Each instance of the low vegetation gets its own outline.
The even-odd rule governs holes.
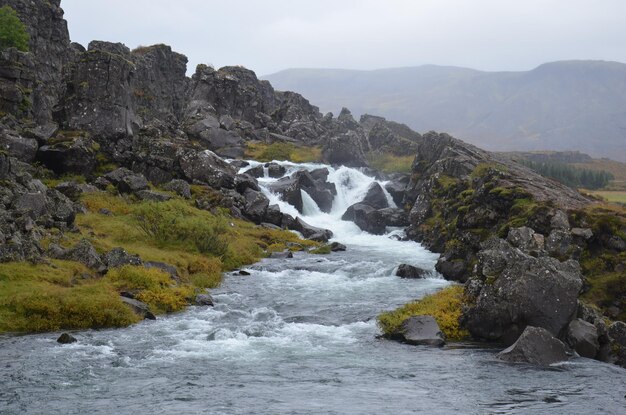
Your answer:
[[[556,180],[570,187],[575,188],[599,189],[608,185],[611,181],[615,179],[614,175],[609,172],[601,170],[592,170],[573,166],[565,163],[549,162],[537,162],[521,158],[520,162],[535,171],[542,175]]]
[[[392,173],[396,172],[401,173],[410,173],[413,161],[415,157],[413,155],[401,156],[388,153],[371,153],[366,156],[371,167],[382,172],[388,173]]]
[[[0,7],[0,50],[2,50],[13,47],[21,51],[26,52],[29,50],[29,42],[30,38],[25,26],[22,22],[14,9],[7,5],[7,6]]]
[[[11,263],[0,264],[0,332],[26,332],[49,331],[64,329],[82,329],[126,326],[138,321],[138,317],[120,301],[118,293],[108,279],[92,278],[91,272],[82,265],[74,262],[54,260],[47,264]]]
[[[257,261],[269,252],[287,249],[307,249],[319,246],[316,242],[302,240],[292,232],[262,228],[248,222],[234,219],[224,213],[213,213],[196,208],[194,202],[176,198],[166,202],[141,202],[131,196],[105,192],[86,194],[81,200],[88,210],[75,218],[80,232],[58,233],[41,241],[44,249],[54,242],[68,249],[82,239],[87,239],[100,254],[120,246],[130,254],[139,255],[143,261],[163,262],[174,266],[178,274],[176,280],[162,270],[140,266],[126,266],[110,270],[104,277],[76,262],[54,260],[47,264],[11,263],[0,264],[0,332],[29,332],[126,326],[138,321],[138,317],[120,300],[119,292],[126,291],[146,303],[154,314],[178,311],[184,308],[196,294],[207,288],[215,288],[221,283],[222,273]],[[194,195],[205,195],[199,187],[195,187]]]
[[[383,313],[377,317],[378,324],[382,330],[384,335],[390,336],[399,331],[403,322],[408,318],[414,316],[429,315],[434,317],[447,340],[456,341],[467,339],[470,333],[460,327],[459,318],[461,317],[463,300],[463,287],[459,285],[453,285],[445,288],[433,294],[425,296],[420,300],[406,304],[395,310]]]
[[[275,160],[282,161],[289,161],[297,163],[318,162],[322,160],[321,148],[317,147],[313,147],[299,146],[291,143],[283,142],[276,142],[271,144],[261,143],[256,143],[249,143],[246,152],[246,157],[248,157],[263,162],[267,162]]]
[[[626,191],[595,191],[587,192],[583,192],[593,196],[598,197],[608,202],[617,203],[626,205]]]

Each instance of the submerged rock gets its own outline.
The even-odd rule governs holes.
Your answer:
[[[427,315],[423,316],[417,316],[411,317],[405,320],[397,333],[393,333],[390,337],[402,342],[414,345],[421,345],[441,347],[445,345],[445,338],[434,317]]]
[[[288,259],[293,258],[293,253],[290,251],[284,251],[282,252],[272,252],[269,257],[269,258],[276,259]]]
[[[416,279],[425,278],[429,272],[421,268],[406,264],[400,264],[396,272],[396,276],[401,277],[399,278]]]
[[[333,242],[330,244],[330,248],[332,252],[337,252],[346,251],[347,247],[345,245],[338,242]]]
[[[58,343],[63,344],[70,344],[78,341],[77,340],[77,339],[68,333],[62,333],[58,339],[57,340]]]
[[[511,346],[496,355],[500,360],[516,363],[529,363],[534,365],[545,366],[562,361],[568,360],[572,354],[568,349],[567,346],[550,334],[547,330],[537,327],[528,326],[516,342]]]
[[[198,306],[214,306],[213,298],[207,293],[205,293],[196,295],[194,300],[194,304]]]

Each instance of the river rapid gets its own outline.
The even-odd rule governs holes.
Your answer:
[[[328,168],[338,191],[331,213],[322,213],[308,195],[304,194],[304,215],[266,190],[274,178],[258,179],[266,195],[286,213],[302,216],[307,223],[334,231],[333,240],[347,245],[347,251],[323,255],[296,253],[293,259],[266,259],[245,269],[252,275],[227,274],[221,288],[212,291],[215,307],[197,307],[122,329],[76,332],[77,344],[57,345],[58,333],[0,337],[0,414],[403,414],[413,413],[462,414],[546,413],[551,414],[626,414],[626,371],[618,367],[582,358],[544,368],[503,363],[494,359],[495,350],[470,344],[450,344],[442,349],[406,345],[377,338],[380,332],[374,319],[378,314],[448,285],[433,269],[438,257],[416,243],[396,240],[402,231],[391,229],[387,235],[376,236],[362,232],[355,224],[339,219],[348,206],[361,200],[373,179],[354,169],[281,162],[290,174],[299,169]],[[406,280],[394,276],[395,268],[403,262],[431,270],[430,279]]]

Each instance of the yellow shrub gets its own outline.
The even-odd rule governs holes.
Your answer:
[[[110,280],[114,286],[121,290],[151,290],[158,289],[171,285],[173,281],[168,273],[156,268],[147,268],[140,266],[125,265],[119,268],[112,269],[107,273],[106,278]]]
[[[179,311],[185,308],[188,304],[190,299],[193,294],[193,289],[190,287],[174,287],[167,289],[163,288],[159,289],[145,290],[138,294],[136,298],[141,301],[147,304],[152,310],[158,314]]]
[[[389,335],[399,330],[403,321],[412,316],[427,315],[433,316],[448,340],[461,340],[468,337],[469,333],[460,327],[459,320],[461,316],[463,300],[463,287],[458,285],[447,287],[440,291],[431,295],[426,296],[420,300],[409,303],[393,311],[383,313],[378,316],[378,323],[385,335]]]
[[[27,271],[17,280],[0,280],[0,332],[33,332],[66,329],[76,329],[120,327],[129,325],[139,320],[134,313],[120,301],[119,295],[107,281],[101,280],[80,281],[79,285],[70,285],[56,274],[52,277],[44,273],[52,268],[43,264],[34,266],[21,263],[0,264],[0,270],[8,268],[15,270],[23,268]],[[59,273],[65,272],[68,279],[73,271],[66,263],[61,265],[55,271]],[[38,269],[43,277],[30,274],[34,269]]]

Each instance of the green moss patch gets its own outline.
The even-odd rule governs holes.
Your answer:
[[[462,312],[463,298],[463,286],[454,285],[445,288],[433,294],[426,296],[420,300],[409,303],[395,310],[383,313],[378,316],[378,324],[382,330],[384,335],[389,336],[398,331],[405,320],[411,316],[429,315],[433,316],[448,340],[457,341],[469,338],[469,333],[460,327],[459,320]]]

